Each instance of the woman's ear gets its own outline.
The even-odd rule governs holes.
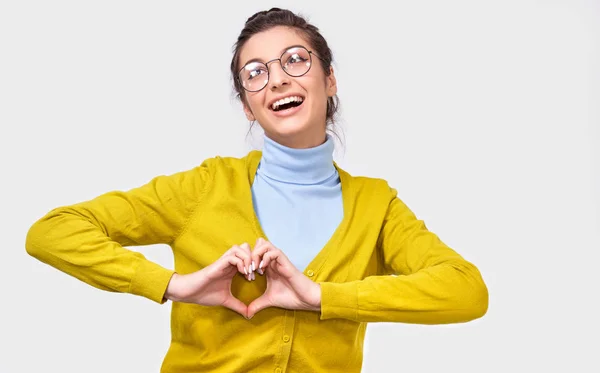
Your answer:
[[[334,70],[332,66],[330,66],[330,72],[329,76],[326,77],[326,82],[327,86],[326,90],[329,97],[332,97],[336,95],[337,91],[337,84],[336,79],[334,74]]]

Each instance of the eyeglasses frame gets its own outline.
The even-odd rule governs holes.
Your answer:
[[[282,53],[280,57],[263,63],[262,64],[266,66],[267,74],[267,81],[263,87],[257,90],[253,91],[246,88],[240,79],[239,74],[247,67],[248,63],[241,68],[236,75],[236,78],[241,87],[245,90],[249,92],[258,92],[265,88],[268,84],[270,77],[270,71],[269,64],[275,61],[279,61],[280,66],[285,73],[289,76],[296,77],[300,77],[305,75],[311,70],[312,66],[312,54],[318,58],[322,61],[324,61],[321,57],[312,51],[303,46],[299,45],[300,46],[292,46],[288,48]],[[287,72],[288,71],[284,68],[281,60],[284,54],[286,54],[291,48],[301,48],[307,51],[309,55],[310,61],[310,65],[307,71],[300,75],[293,75]]]

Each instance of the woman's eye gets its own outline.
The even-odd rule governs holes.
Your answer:
[[[291,58],[288,59],[288,63],[294,63],[305,62],[306,60],[306,59],[301,57],[300,55],[296,54],[293,55],[289,57]]]
[[[252,79],[264,73],[264,70],[262,69],[256,69],[249,72],[249,79]]]

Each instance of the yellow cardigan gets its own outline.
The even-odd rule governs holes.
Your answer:
[[[322,287],[321,312],[299,311],[271,308],[261,311],[250,320],[226,308],[173,302],[171,321],[172,340],[161,369],[161,373],[200,372],[361,372],[363,345],[367,322],[393,322],[434,324],[464,322],[483,316],[488,309],[488,291],[478,269],[441,241],[397,196],[396,191],[383,179],[351,176],[334,163],[341,178],[344,214],[342,221],[328,242],[303,273]],[[31,256],[99,289],[140,295],[161,304],[165,302],[163,296],[173,271],[148,260],[139,252],[128,250],[125,246],[168,244],[172,248],[176,273],[184,274],[197,271],[217,260],[231,246],[247,242],[253,245],[259,236],[267,239],[254,212],[251,195],[251,187],[262,152],[255,150],[241,158],[219,157],[209,158],[195,168],[170,175],[157,176],[144,185],[127,191],[111,191],[88,201],[53,209],[31,226],[26,238],[26,250]],[[259,275],[251,283],[239,275],[233,279],[232,294],[248,304],[266,289],[265,277]]]

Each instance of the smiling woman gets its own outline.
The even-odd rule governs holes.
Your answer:
[[[231,64],[231,71],[238,97],[242,101],[246,117],[251,121],[257,120],[269,138],[291,148],[311,148],[323,143],[323,137],[328,124],[332,125],[339,105],[336,80],[332,64],[333,56],[328,44],[317,28],[291,12],[275,8],[267,12],[259,12],[249,19],[237,40]],[[279,108],[281,104],[289,104],[292,100],[302,104]]]
[[[236,43],[231,68],[233,82],[248,120],[258,122],[265,132],[263,151],[254,150],[241,158],[214,156],[192,169],[151,179],[147,184],[125,191],[111,191],[85,202],[54,208],[32,225],[25,240],[28,254],[99,289],[140,295],[160,304],[172,300],[172,340],[160,372],[213,372],[360,372],[366,325],[370,322],[396,322],[430,324],[466,322],[483,316],[488,308],[488,292],[478,268],[457,253],[426,227],[397,195],[396,191],[383,179],[351,176],[333,161],[333,139],[327,132],[337,111],[337,86],[329,47],[317,28],[288,10],[274,8],[249,17]],[[168,269],[146,259],[142,254],[124,247],[165,243],[173,248],[175,269]]]

